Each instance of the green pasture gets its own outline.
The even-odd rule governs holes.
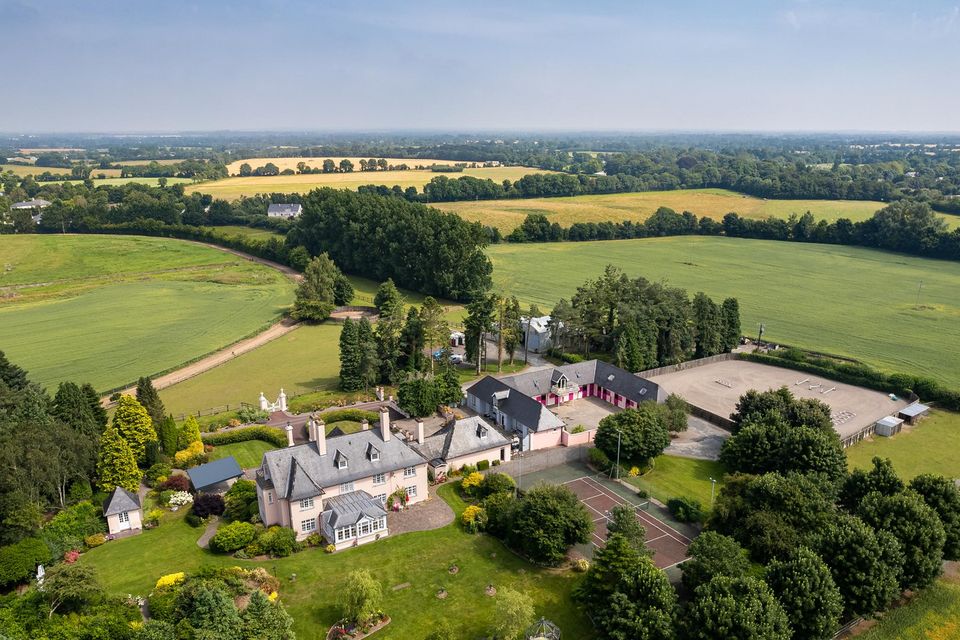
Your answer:
[[[260,240],[266,240],[272,237],[283,237],[283,235],[271,229],[256,228],[244,226],[227,225],[223,226],[208,227],[209,230],[222,237],[239,236],[244,238]]]
[[[254,562],[211,553],[195,545],[203,530],[185,524],[182,512],[166,514],[161,525],[140,535],[108,543],[84,554],[80,561],[94,568],[107,593],[148,595],[159,576],[179,571],[194,571],[207,566],[263,567],[281,579],[280,597],[294,620],[294,630],[300,640],[320,640],[339,617],[336,602],[350,570],[368,569],[383,586],[385,612],[393,618],[390,625],[377,633],[377,638],[392,640],[425,637],[442,618],[453,624],[458,637],[473,638],[488,634],[497,614],[498,598],[484,595],[486,585],[512,588],[532,598],[537,616],[544,615],[558,624],[566,638],[590,638],[589,622],[576,605],[570,593],[579,576],[569,571],[538,568],[517,557],[492,536],[466,534],[455,523],[436,530],[393,535],[371,544],[329,555],[316,547],[285,558]],[[462,509],[463,502],[454,498],[451,484],[438,490],[453,506]],[[449,594],[443,601],[434,596],[442,586]],[[460,570],[454,575],[449,574],[449,566],[456,563]],[[432,500],[440,500],[431,487]]]
[[[943,475],[949,478],[960,478],[960,414],[946,411],[933,411],[929,417],[922,420],[915,426],[908,426],[899,434],[890,438],[875,436],[870,440],[861,442],[846,449],[848,464],[851,469],[857,468],[868,469],[872,467],[872,459],[877,456],[891,459],[898,474],[905,479],[910,479],[917,475],[928,473]]]
[[[960,581],[955,574],[942,578],[930,587],[921,591],[905,604],[886,612],[874,626],[856,637],[860,640],[952,640],[960,637]]]
[[[265,452],[276,448],[268,443],[257,440],[248,441],[231,444],[215,446],[209,456],[211,461],[233,456],[237,461],[239,465],[242,469],[249,469],[259,467]]]
[[[498,244],[487,249],[494,266],[495,289],[550,310],[560,297],[570,298],[585,279],[598,276],[608,263],[622,268],[631,277],[639,276],[687,289],[690,295],[702,290],[718,301],[730,295],[740,299],[743,333],[755,336],[761,321],[766,326],[765,339],[856,358],[883,369],[927,375],[957,387],[960,382],[960,263],[912,257],[865,248],[716,237],[685,236],[637,240],[528,244]],[[924,282],[917,305],[919,282]]]
[[[28,236],[6,236],[0,247],[0,347],[10,359],[28,370],[32,379],[50,388],[65,380],[91,383],[101,391],[130,383],[142,375],[152,375],[171,369],[258,331],[283,313],[292,300],[293,283],[273,270],[211,248],[169,239],[115,236]]]

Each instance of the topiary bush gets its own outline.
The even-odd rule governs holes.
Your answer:
[[[478,471],[484,471],[489,469],[490,467],[490,462],[487,460],[481,460],[479,461],[478,461],[476,466]]]
[[[302,550],[302,544],[296,540],[296,534],[291,528],[276,526],[272,526],[260,536],[259,542],[264,552],[274,557],[287,557],[292,553]]]
[[[211,539],[209,545],[212,551],[223,553],[228,553],[233,552],[245,547],[254,541],[256,534],[256,528],[252,523],[238,521],[220,526],[216,533]]]
[[[702,506],[698,500],[688,497],[672,498],[667,503],[668,510],[675,519],[680,522],[698,522],[702,520],[703,516],[703,511]]]
[[[213,494],[199,493],[194,498],[192,512],[200,518],[206,518],[212,516],[218,516],[224,513],[225,506],[223,497],[218,494]]]

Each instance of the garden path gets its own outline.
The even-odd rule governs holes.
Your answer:
[[[209,548],[209,541],[216,533],[219,523],[219,517],[215,516],[212,516],[206,526],[204,532],[197,541],[197,545],[202,548],[205,549]]]

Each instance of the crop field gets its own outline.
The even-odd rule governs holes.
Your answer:
[[[54,174],[63,174],[68,175],[72,172],[70,168],[49,167],[38,167],[31,165],[5,164],[0,164],[0,173],[11,171],[18,176],[37,175],[47,172]]]
[[[505,234],[521,224],[528,214],[541,214],[567,228],[575,222],[644,221],[660,207],[668,207],[678,212],[689,211],[700,217],[706,216],[720,221],[726,213],[735,212],[745,218],[764,219],[771,217],[787,218],[792,213],[799,215],[809,211],[818,219],[834,220],[843,217],[856,221],[867,219],[885,204],[880,202],[865,201],[813,200],[768,200],[721,189],[689,189],[682,190],[576,196],[570,197],[496,200],[438,203],[431,205],[447,211],[453,212],[470,221],[481,221],[485,224],[498,227]]]
[[[496,290],[550,309],[561,296],[569,299],[583,280],[599,275],[607,263],[619,266],[631,277],[639,276],[687,289],[690,295],[702,290],[716,300],[735,295],[740,301],[743,333],[755,336],[760,322],[766,325],[765,339],[856,358],[883,369],[927,375],[954,386],[960,386],[960,294],[960,264],[901,255],[865,248],[714,237],[687,236],[636,240],[534,244],[499,244],[489,248]],[[917,304],[918,285],[922,279],[923,287]]]
[[[134,183],[147,185],[155,187],[159,185],[160,178],[142,177],[129,177],[125,178],[117,177],[109,177],[102,179],[95,178],[99,171],[95,170],[92,174],[92,180],[95,187],[100,186],[113,186]],[[190,179],[186,178],[172,178],[166,178],[168,187],[177,184],[188,184],[194,182]],[[61,181],[52,181],[48,184],[70,183],[79,184],[83,182],[82,180],[63,180]],[[109,173],[109,170],[99,172]]]
[[[458,173],[437,173],[427,170],[408,170],[377,172],[361,172],[318,174],[236,177],[196,184],[186,188],[187,193],[200,192],[219,198],[231,200],[241,197],[265,193],[305,193],[313,189],[323,187],[350,189],[369,184],[406,187],[414,186],[420,189],[433,178],[442,175],[452,178],[468,176],[500,182],[506,179],[513,181],[530,174],[547,172],[542,170],[524,167],[498,167],[488,168],[467,169]]]
[[[145,166],[154,163],[161,165],[172,165],[185,161],[182,159],[176,159],[164,158],[166,159],[142,160],[130,160],[120,161],[113,163],[122,166]]]
[[[240,168],[244,163],[249,164],[253,169],[272,163],[277,166],[280,171],[287,169],[297,170],[297,165],[301,162],[314,169],[322,167],[324,161],[329,159],[338,164],[342,160],[346,159],[353,163],[355,172],[359,172],[361,159],[368,161],[371,157],[317,156],[315,157],[261,157],[235,161],[227,164],[227,170],[231,176],[239,176]],[[409,167],[428,166],[436,164],[443,165],[453,165],[459,163],[470,162],[459,160],[394,158],[386,157],[387,165],[396,165],[405,164]],[[380,155],[373,158],[380,159]]]
[[[6,236],[0,247],[0,347],[12,361],[26,368],[34,380],[50,388],[65,380],[91,383],[99,390],[106,390],[178,366],[257,331],[277,318],[292,302],[294,284],[278,272],[214,249],[176,240],[127,236],[27,236]]]

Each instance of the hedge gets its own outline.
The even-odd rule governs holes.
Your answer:
[[[343,421],[351,421],[361,423],[365,420],[372,424],[379,422],[379,414],[375,412],[358,409],[342,409],[322,413],[319,417],[323,419],[326,424]]]
[[[24,539],[12,545],[0,547],[0,586],[5,587],[32,578],[38,564],[47,563],[51,558],[51,553],[47,545],[42,539],[34,537]]]
[[[286,435],[282,430],[264,426],[255,426],[208,434],[202,434],[203,442],[214,446],[232,444],[253,440],[259,440],[278,447],[287,447],[287,441]]]
[[[216,552],[227,553],[239,550],[253,542],[257,534],[256,528],[253,524],[246,522],[238,521],[221,526],[210,540],[209,545],[210,549]]]
[[[915,393],[925,402],[936,402],[940,407],[955,411],[960,411],[960,391],[948,389],[934,380],[913,375],[900,373],[886,374],[861,363],[842,362],[815,356],[809,356],[797,350],[784,350],[783,355],[755,354],[738,354],[740,359],[792,369],[829,378],[845,383],[903,396]]]

